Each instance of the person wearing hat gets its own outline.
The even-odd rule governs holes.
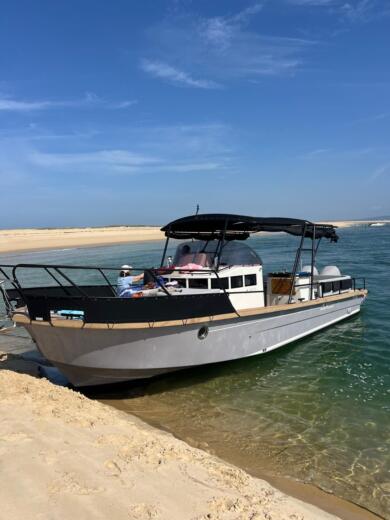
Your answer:
[[[126,264],[121,266],[121,268],[117,282],[117,293],[119,297],[126,291],[130,289],[133,284],[142,280],[145,275],[142,273],[138,275],[131,275],[132,266]]]

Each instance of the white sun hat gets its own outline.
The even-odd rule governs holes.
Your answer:
[[[123,265],[121,266],[121,270],[131,270],[132,268],[132,266],[130,265],[124,264],[126,265]]]

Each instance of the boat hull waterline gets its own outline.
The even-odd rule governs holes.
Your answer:
[[[355,291],[349,296],[333,297],[321,302],[317,301],[311,305],[294,304],[287,310],[263,313],[225,319],[214,318],[202,323],[184,323],[172,325],[137,327],[113,327],[73,326],[65,321],[62,325],[29,320],[22,316],[14,318],[29,331],[42,355],[61,371],[74,386],[88,386],[114,383],[151,377],[161,374],[192,367],[235,360],[266,353],[281,347],[358,313],[366,295],[366,291]]]

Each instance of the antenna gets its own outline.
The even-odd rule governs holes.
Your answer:
[[[199,204],[197,204],[196,209],[196,215],[198,215],[199,211]]]

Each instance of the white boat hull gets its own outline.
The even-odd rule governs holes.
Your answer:
[[[357,291],[339,298],[325,298],[310,305],[294,304],[282,310],[266,308],[266,312],[238,317],[222,318],[215,317],[207,321],[188,324],[184,322],[171,326],[167,324],[142,327],[108,326],[83,326],[65,321],[54,326],[43,322],[25,320],[24,325],[36,342],[39,350],[49,361],[63,372],[74,386],[98,385],[151,377],[160,374],[191,367],[233,360],[266,353],[283,346],[358,313],[365,296],[365,291]],[[205,332],[205,327],[207,333],[203,339],[199,339],[199,333]]]

